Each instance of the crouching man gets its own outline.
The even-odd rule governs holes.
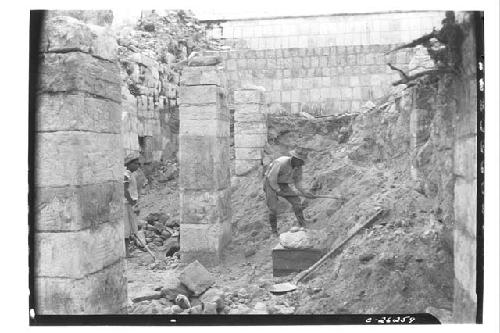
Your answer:
[[[269,166],[265,174],[264,181],[264,191],[266,194],[266,201],[269,211],[269,221],[273,235],[278,235],[277,221],[278,201],[278,196],[284,197],[292,206],[299,225],[304,227],[306,223],[303,213],[303,206],[299,194],[307,198],[311,198],[312,194],[304,190],[302,186],[302,168],[307,158],[307,153],[299,149],[295,149],[290,152],[290,156],[282,156],[273,161]],[[294,186],[298,192],[294,191],[290,188],[290,184],[294,184]]]
[[[125,158],[124,162],[126,169],[124,175],[124,195],[125,199],[124,233],[125,241],[126,257],[129,258],[130,254],[129,246],[130,238],[137,234],[138,230],[137,221],[137,215],[139,212],[137,205],[139,196],[138,193],[137,181],[134,172],[139,169],[140,165],[139,161],[140,155],[137,153],[131,153]]]

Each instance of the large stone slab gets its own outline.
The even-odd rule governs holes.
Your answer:
[[[262,162],[260,159],[258,160],[255,159],[249,160],[236,159],[234,163],[235,163],[235,174],[238,176],[243,176],[254,170],[257,170],[262,167]]]
[[[251,148],[235,147],[235,155],[236,159],[243,160],[261,160],[263,157],[263,148]]]
[[[123,219],[123,185],[121,181],[115,181],[106,183],[81,186],[75,186],[51,188],[37,188],[36,201],[33,208],[36,223],[34,227],[36,231],[74,231],[96,226],[106,222],[121,222]]]
[[[208,104],[206,105],[185,105],[179,109],[180,124],[187,120],[222,120],[229,121],[229,113],[226,108],[222,108],[216,104]]]
[[[455,230],[454,235],[454,263],[455,279],[461,284],[462,288],[471,293],[474,300],[476,300],[475,289],[476,291],[476,261],[477,243],[475,238],[473,238],[459,230]]]
[[[464,139],[460,139],[456,142],[455,146],[454,159],[454,173],[459,176],[463,177],[469,180],[477,178],[477,142],[476,137],[472,137]]]
[[[196,85],[215,85],[225,87],[227,83],[223,67],[219,66],[188,66],[183,69],[180,81],[181,85],[191,86]]]
[[[123,180],[122,151],[116,147],[123,147],[120,134],[100,134],[89,132],[48,132],[38,134],[38,140],[35,159],[37,167],[35,181],[36,187],[96,184],[116,180]]]
[[[116,38],[109,27],[103,27],[91,24],[87,24],[75,18],[68,16],[56,16],[47,20],[44,27],[41,38],[41,52],[47,52],[58,53],[79,51],[90,54],[97,57],[111,61],[117,60],[117,50],[118,46]]]
[[[214,104],[223,105],[225,102],[221,100],[225,98],[224,91],[225,90],[215,85],[204,85],[200,86],[181,86],[179,90],[179,104],[181,108],[185,105],[193,105]]]
[[[122,221],[101,224],[93,228],[72,232],[40,232],[35,235],[35,252],[37,255],[34,270],[36,277],[59,277],[79,279],[96,272],[120,260],[124,255],[124,227]]]
[[[267,142],[267,134],[239,134],[235,133],[234,136],[234,146],[237,147],[247,148],[258,147],[264,147]]]
[[[81,93],[79,94],[53,95],[43,94],[39,95],[38,99],[37,124],[37,131],[61,131],[66,130],[103,132],[120,134],[121,120],[121,107],[119,103],[109,100],[97,98]]]
[[[100,97],[112,100],[119,103],[121,102],[121,80],[119,75],[120,71],[117,63],[102,60],[85,53],[79,52],[70,52],[66,53],[45,53],[40,64],[40,76],[39,92],[47,92],[51,93],[64,92],[74,93],[77,92],[85,92]]]
[[[66,314],[79,315],[104,314],[122,314],[126,312],[127,298],[127,282],[125,272],[125,264],[123,260],[120,261],[100,271],[77,280],[65,278],[35,277],[36,299],[36,313],[40,315],[62,315]]]
[[[220,263],[220,256],[222,248],[230,237],[227,233],[230,232],[230,223],[218,224],[188,224],[182,223],[180,227],[181,241],[181,248],[180,252],[181,256],[181,261],[187,263],[197,260],[205,266],[207,267],[211,267]]]
[[[273,269],[273,276],[277,277],[282,276],[289,275],[289,274],[302,271],[308,268],[318,261],[324,255],[324,251],[312,248],[306,249],[288,249],[278,244],[272,251]]]
[[[263,122],[259,122],[255,121],[257,122],[235,122],[234,127],[234,131],[235,135],[239,135],[260,134],[267,134],[267,124]]]
[[[266,123],[267,119],[267,117],[265,113],[241,113],[236,111],[234,114],[234,118],[235,122],[261,122]]]
[[[190,264],[183,270],[179,276],[179,279],[183,285],[184,285],[192,292],[194,296],[199,296],[206,290],[212,286],[215,282],[214,278],[210,272],[198,261],[195,261]]]
[[[456,223],[456,227],[465,231],[472,237],[476,237],[477,229],[477,181],[468,181],[459,178],[455,180],[454,199],[454,210]]]
[[[250,104],[252,103],[263,104],[265,103],[264,94],[259,90],[235,90],[234,93],[234,103],[237,104]]]
[[[181,191],[180,196],[180,219],[181,223],[194,224],[205,224],[224,223],[229,221],[231,217],[231,189],[224,189],[219,191]]]
[[[230,137],[230,125],[228,120],[195,120],[181,119],[180,123],[179,134],[186,136],[200,136],[223,137]]]

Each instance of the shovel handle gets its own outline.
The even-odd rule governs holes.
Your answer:
[[[139,237],[134,234],[133,236],[136,241],[147,250],[147,251],[153,258],[155,262],[156,260],[156,258],[152,251],[150,250],[148,246],[141,241]]]

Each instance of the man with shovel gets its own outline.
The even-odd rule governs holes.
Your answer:
[[[136,178],[134,172],[138,170],[140,166],[140,161],[139,163],[140,155],[137,153],[131,153],[125,158],[124,163],[126,169],[124,175],[124,193],[125,201],[124,232],[125,242],[126,258],[130,257],[129,248],[129,244],[130,238],[136,237],[138,230],[136,213],[138,213],[137,203],[139,198]]]
[[[273,234],[278,236],[277,224],[278,202],[278,196],[284,197],[292,206],[299,225],[303,227],[307,224],[303,215],[303,207],[302,202],[299,196],[310,198],[314,197],[311,193],[304,190],[302,186],[302,168],[307,158],[307,153],[301,149],[295,149],[290,152],[290,156],[282,156],[273,161],[269,166],[265,174],[264,181],[264,191],[266,194],[266,202],[269,209],[269,220]],[[294,184],[298,193],[290,188],[290,184]]]

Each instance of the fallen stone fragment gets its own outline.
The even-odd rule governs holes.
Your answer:
[[[171,309],[174,314],[178,314],[183,312],[184,311],[180,306],[176,305],[173,305]]]
[[[203,313],[203,309],[202,305],[197,305],[190,308],[190,314],[199,314]]]
[[[200,297],[200,301],[204,303],[204,304],[209,303],[215,303],[218,312],[222,311],[224,307],[225,303],[224,296],[224,292],[221,290],[216,288],[212,288],[203,293]]]
[[[207,314],[217,314],[217,305],[216,303],[206,302],[208,303],[204,303],[204,313]]]
[[[189,291],[181,282],[178,278],[173,276],[169,276],[164,282],[164,285],[161,291],[161,293],[167,300],[172,301],[178,296],[176,295],[182,294],[180,295],[190,296],[191,293]]]
[[[183,309],[187,309],[191,308],[191,305],[188,298],[184,295],[183,294],[179,294],[178,296],[177,294],[175,301],[176,305],[178,305]]]
[[[214,279],[211,273],[202,265],[198,261],[194,261],[194,262],[188,265],[182,272],[179,277],[179,280],[192,292],[195,297],[201,294],[215,283]]]
[[[154,293],[132,298],[132,302],[136,303],[144,301],[159,299],[163,297],[162,293],[160,292],[156,292],[158,293]]]
[[[249,313],[252,314],[268,314],[267,307],[267,305],[263,302],[257,302],[254,307],[254,309]]]
[[[287,248],[300,249],[311,248],[312,244],[311,240],[307,232],[299,230],[294,232],[287,232],[280,235],[280,243],[283,247]]]

